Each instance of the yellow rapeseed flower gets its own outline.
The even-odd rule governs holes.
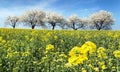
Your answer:
[[[39,31],[35,30],[31,32],[31,35],[38,36],[38,32]]]
[[[1,36],[0,37],[0,42],[3,40]]]
[[[72,67],[72,64],[71,63],[67,63],[66,62],[65,67],[69,68],[67,67]]]
[[[88,42],[84,42],[86,43],[82,45],[81,48],[86,49],[84,50],[89,51],[90,54],[94,53],[96,50],[96,46],[93,42],[89,41],[86,41]]]
[[[5,42],[6,44],[6,40],[2,40],[3,45]]]
[[[102,53],[106,51],[107,50],[103,47],[99,47],[97,51],[98,53]]]
[[[68,59],[68,62],[74,65],[77,65],[83,63],[83,61],[88,60],[87,56],[83,55],[75,56],[76,55],[72,56]]]
[[[54,45],[50,44],[46,46],[46,51],[53,50],[54,50]]]
[[[92,42],[89,41],[87,42],[80,47],[76,46],[72,48],[69,52],[70,59],[69,57],[68,62],[74,65],[77,65],[83,63],[83,61],[88,60],[88,56],[87,58],[88,52],[91,54],[96,51],[96,45]]]
[[[95,72],[99,72],[99,68],[97,67],[94,68]]]
[[[75,62],[78,64],[83,63],[83,61],[88,60],[88,57],[84,55],[80,55],[82,56],[79,56],[78,60]]]
[[[3,64],[0,64],[0,68],[2,65]]]
[[[22,56],[24,57],[25,56],[26,57],[30,55],[30,52],[21,52]]]
[[[85,44],[92,47],[92,48],[96,49],[96,45],[92,42],[91,41],[87,41]]]
[[[102,70],[106,69],[106,65],[102,65],[101,69],[102,67]]]
[[[104,62],[98,62],[98,65],[102,65],[101,66],[105,64]]]
[[[56,41],[58,38],[58,36],[55,35],[54,38]]]
[[[82,72],[86,72],[88,71],[84,68],[82,68]]]
[[[64,44],[64,40],[62,38],[60,41],[61,44]]]
[[[113,52],[113,53],[116,58],[120,58],[120,50],[117,50]]]
[[[7,50],[7,52],[10,52],[8,53],[12,52],[12,48],[10,46]]]
[[[105,53],[99,53],[98,56],[100,58],[107,58],[107,54]]]
[[[7,58],[12,58],[13,57],[13,53],[8,53],[7,56]]]
[[[62,53],[63,54],[58,55],[61,57],[67,58],[67,55],[66,55]]]
[[[72,48],[69,52],[69,56],[77,55],[80,54],[81,50],[80,52],[80,47],[75,46],[75,47]]]
[[[29,36],[26,35],[25,37],[24,35],[25,39],[29,40]]]
[[[32,38],[31,37],[30,42],[34,41],[34,38]]]
[[[89,50],[90,49],[86,46],[87,47],[81,47],[80,49],[80,53],[83,54],[87,54]],[[84,46],[85,46],[85,45],[84,44]]]
[[[68,62],[72,64],[73,63],[79,58],[75,56],[73,56],[69,58],[68,61]]]

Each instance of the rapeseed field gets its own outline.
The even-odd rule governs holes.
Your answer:
[[[120,70],[120,31],[115,31],[103,30],[99,31],[93,30],[39,30],[21,29],[0,29],[0,72],[119,72]]]

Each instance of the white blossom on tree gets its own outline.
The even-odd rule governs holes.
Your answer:
[[[44,21],[46,14],[44,11],[40,10],[29,10],[31,11],[27,11],[21,18],[21,22],[25,24],[26,25],[32,26],[30,27],[33,29],[37,26],[45,26],[45,22]]]
[[[69,27],[75,30],[82,28],[84,28],[86,23],[87,23],[87,19],[83,18],[80,18],[76,15],[71,15],[68,19],[68,27]]]
[[[105,29],[103,30],[110,29],[111,29],[111,25],[113,25],[114,19],[112,17],[111,13],[103,10],[100,11],[95,13],[90,16],[91,23],[90,23],[92,27],[98,30]]]
[[[85,29],[83,28],[87,28],[89,21],[89,19],[87,18],[80,18],[79,23],[78,30],[80,28]]]
[[[15,28],[19,21],[19,18],[16,16],[8,16],[5,20],[4,24],[7,24],[13,27],[14,28]]]
[[[65,20],[64,19],[62,15],[52,12],[47,12],[46,22],[52,26],[52,30],[54,30],[57,25],[62,27],[64,23]]]

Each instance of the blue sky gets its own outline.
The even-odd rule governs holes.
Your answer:
[[[0,27],[9,27],[4,25],[4,19],[8,16],[18,16],[22,15],[25,11],[33,9],[40,9],[50,11],[54,11],[61,14],[65,17],[66,17],[66,18],[72,14],[76,14],[80,17],[87,17],[91,14],[100,10],[105,10],[111,12],[112,12],[113,16],[113,17],[115,20],[113,27],[112,25],[113,30],[120,30],[120,7],[119,3],[120,5],[120,0],[0,0]]]

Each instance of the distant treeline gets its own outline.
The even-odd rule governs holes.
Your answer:
[[[103,29],[104,30],[108,30],[112,29],[111,27],[114,23],[114,19],[112,17],[111,13],[103,10],[101,10],[98,12],[92,14],[88,17],[84,18],[80,18],[79,16],[74,14],[74,15],[69,16],[67,19],[63,17],[63,15],[53,12],[48,12],[41,10],[29,10],[31,11],[27,11],[22,15],[20,17],[16,16],[9,16],[5,19],[5,23],[3,24],[7,24],[13,27],[14,29],[16,26],[17,25],[29,26],[33,29],[37,26],[39,26],[43,28],[48,28],[48,26],[52,26],[51,27],[53,31],[57,25],[58,26],[63,29],[71,29],[75,30],[82,29],[95,29],[99,30]]]

